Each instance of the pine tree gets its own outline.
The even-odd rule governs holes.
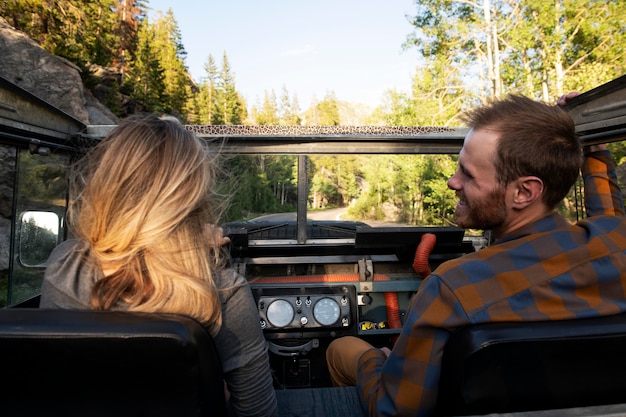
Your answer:
[[[0,14],[8,20],[15,28],[23,31],[44,48],[53,54],[66,58],[83,69],[87,69],[90,64],[109,65],[115,53],[116,47],[116,39],[113,32],[117,24],[115,10],[116,0],[101,0],[97,2],[86,2],[78,0],[35,0],[26,2],[19,0],[8,0],[0,3]]]
[[[123,88],[133,97],[146,106],[146,110],[150,112],[157,113],[168,112],[166,95],[165,90],[165,76],[158,56],[154,48],[155,40],[155,33],[153,28],[146,19],[141,25],[138,34],[138,46],[131,62],[130,69]]]
[[[299,116],[300,110],[296,94],[291,101],[286,86],[283,85],[282,90],[279,107],[279,124],[283,125],[287,125],[296,126],[301,124],[301,117]]]
[[[338,105],[335,97],[334,92],[328,92],[322,101],[318,102],[314,102],[305,115],[307,125],[334,126],[341,125]]]
[[[273,90],[269,94],[266,90],[264,93],[264,97],[262,105],[259,109],[255,109],[255,114],[254,121],[256,125],[279,125],[279,118],[276,100],[276,96]]]
[[[201,79],[196,97],[196,112],[195,123],[200,124],[212,124],[215,119],[215,115],[218,111],[217,106],[217,85],[219,74],[213,57],[210,53],[204,66],[205,76]]]
[[[126,72],[128,71],[128,62],[131,56],[135,53],[137,46],[139,23],[145,19],[145,6],[142,1],[132,0],[121,0],[117,2],[116,12],[117,16],[117,24],[113,33],[118,40],[117,51],[112,62],[113,66],[119,69],[121,76],[121,84],[123,84]]]
[[[153,25],[155,34],[153,47],[163,72],[163,79],[165,87],[164,94],[168,101],[164,101],[164,106],[168,111],[179,117],[186,118],[186,106],[189,93],[190,80],[188,76],[187,69],[185,64],[186,52],[182,43],[180,31],[177,22],[170,7],[164,15],[158,15],[156,20]]]
[[[213,117],[212,124],[240,125],[247,117],[247,110],[244,101],[236,90],[235,83],[235,79],[229,64],[226,52],[223,55],[222,68],[217,86],[217,112]]]

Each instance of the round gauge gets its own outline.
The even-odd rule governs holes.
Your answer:
[[[337,322],[340,316],[340,308],[337,302],[333,299],[326,297],[320,299],[315,305],[313,309],[313,313],[315,320],[319,323],[323,325],[331,325]]]
[[[283,327],[291,323],[293,319],[294,315],[294,308],[288,301],[281,299],[273,301],[268,307],[266,315],[268,320],[273,326],[278,327]]]

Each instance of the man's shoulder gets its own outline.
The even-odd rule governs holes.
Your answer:
[[[584,227],[588,227],[588,225],[592,225],[601,230],[597,231],[600,233],[604,232],[605,233],[618,232],[616,233],[626,234],[626,216],[606,215],[599,215],[597,216],[588,217],[578,222],[577,225]]]
[[[521,277],[525,277],[528,282],[534,282],[542,278],[550,278],[560,274],[556,271],[566,271],[590,258],[590,252],[608,257],[613,253],[626,250],[626,218],[622,216],[601,215],[584,219],[575,224],[562,225],[552,228],[540,229],[511,238],[457,258],[446,261],[432,272],[452,290],[496,278],[502,281],[505,276],[510,280],[519,282]],[[558,264],[559,268],[553,268]]]
[[[546,258],[561,254],[567,250],[557,243],[559,239],[558,234],[567,231],[569,227],[565,226],[542,231],[534,231],[530,233],[524,233],[503,240],[474,252],[446,261],[434,270],[433,274],[437,276],[453,290],[462,287],[491,279],[503,273],[508,273],[512,271],[522,272],[541,262]]]
[[[499,245],[493,245],[481,249],[477,251],[466,254],[457,258],[451,259],[440,264],[433,272],[433,274],[438,276],[445,281],[447,276],[455,276],[464,271],[487,265],[492,262],[495,262],[494,256],[498,257],[501,252]]]

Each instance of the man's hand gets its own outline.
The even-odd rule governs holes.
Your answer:
[[[568,100],[580,95],[581,93],[577,91],[573,91],[565,94],[558,98],[557,103],[558,105],[562,106],[566,105]],[[592,152],[598,151],[602,151],[608,149],[606,144],[596,144],[584,146],[584,153],[586,154]]]
[[[581,93],[577,91],[573,91],[562,95],[562,96],[558,98],[557,103],[558,105],[562,106],[566,105],[567,101],[581,94]]]
[[[387,347],[383,347],[379,349],[387,356],[388,358],[391,352],[391,350]]]

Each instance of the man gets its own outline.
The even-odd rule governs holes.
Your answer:
[[[457,170],[447,183],[459,199],[454,216],[460,227],[491,230],[496,241],[489,247],[442,264],[424,281],[411,303],[402,332],[392,350],[378,349],[355,337],[346,337],[335,340],[327,351],[328,367],[335,385],[356,385],[362,403],[370,416],[428,416],[435,409],[443,349],[451,333],[461,326],[484,322],[557,320],[616,314],[626,310],[626,227],[623,204],[610,155],[603,144],[589,147],[584,156],[571,119],[560,107],[546,105],[521,96],[512,96],[468,112],[465,121],[470,128],[459,156]],[[588,218],[572,225],[554,211],[576,180],[582,164],[585,183],[585,195]]]

